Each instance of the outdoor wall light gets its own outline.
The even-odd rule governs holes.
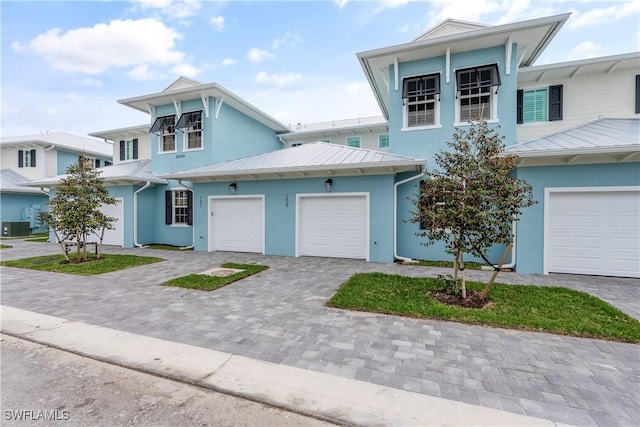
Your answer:
[[[328,192],[332,190],[332,183],[333,183],[332,179],[327,179],[324,184],[325,188],[326,189],[324,190]]]
[[[228,190],[229,194],[236,194],[237,188],[237,184],[235,183],[231,183],[230,185],[229,183]]]

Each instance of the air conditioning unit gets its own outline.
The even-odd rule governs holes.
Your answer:
[[[30,222],[2,222],[2,236],[5,237],[26,236],[30,235]]]

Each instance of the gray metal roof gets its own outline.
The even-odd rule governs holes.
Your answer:
[[[0,172],[0,192],[5,193],[17,193],[40,194],[47,194],[38,188],[28,187],[22,185],[29,180],[28,179],[12,170],[8,169],[2,169]]]
[[[296,147],[283,149],[271,152],[167,174],[161,175],[162,178],[173,179],[185,179],[193,181],[208,181],[238,179],[250,180],[251,179],[304,177],[317,176],[378,174],[387,174],[420,169],[425,166],[425,160],[415,159],[385,152],[350,147],[320,142],[315,142]]]
[[[160,178],[151,171],[151,161],[147,159],[122,163],[115,165],[98,168],[101,172],[101,177],[104,178],[107,185],[130,185],[149,182],[154,183],[166,183],[167,181]],[[28,182],[24,185],[43,187],[52,187],[58,184],[60,180],[67,176],[66,174],[56,176]]]
[[[55,146],[59,148],[81,153],[85,153],[104,157],[111,158],[113,154],[113,145],[104,141],[93,138],[88,138],[63,132],[53,132],[49,133],[18,136],[0,137],[0,146],[40,145],[45,146]]]
[[[523,157],[541,157],[571,155],[629,153],[640,152],[640,119],[633,118],[619,119],[602,118],[571,129],[560,132],[541,138],[508,147],[505,151]]]

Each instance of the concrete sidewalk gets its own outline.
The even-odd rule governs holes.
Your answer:
[[[556,426],[560,424],[546,420],[397,389],[279,364],[261,361],[217,351],[63,319],[6,306],[0,306],[3,333],[117,365],[185,382],[340,424],[351,425],[418,426]]]

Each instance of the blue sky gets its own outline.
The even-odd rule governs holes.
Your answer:
[[[149,116],[119,104],[115,100],[162,91],[182,74],[204,83],[217,82],[285,124],[291,124],[378,115],[379,110],[355,54],[359,52],[406,42],[448,17],[490,25],[502,24],[568,12],[573,14],[536,64],[541,64],[640,51],[640,0],[599,1],[481,0],[453,0],[410,1],[404,0],[370,1],[231,1],[223,2],[188,0],[100,1],[4,1],[0,3],[1,23],[1,132],[3,136],[62,131],[83,135],[93,132],[148,123]]]

